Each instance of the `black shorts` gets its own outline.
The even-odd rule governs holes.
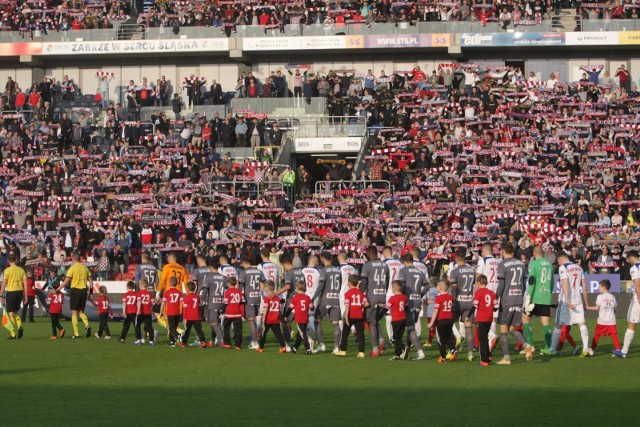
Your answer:
[[[538,316],[536,317],[550,317],[551,311],[551,306],[549,305],[539,304],[535,304],[534,308],[531,313],[530,317]]]
[[[23,299],[24,291],[7,291],[6,294],[6,312],[18,312],[22,303]]]
[[[160,314],[161,304],[153,304],[152,309],[152,313],[159,314]]]
[[[70,295],[70,310],[75,311],[84,311],[86,306],[87,300],[87,289],[78,289],[72,288]]]

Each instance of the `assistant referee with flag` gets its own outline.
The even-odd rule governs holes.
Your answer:
[[[78,316],[85,325],[86,337],[91,337],[91,328],[89,324],[87,316],[84,312],[87,301],[91,299],[92,289],[93,283],[90,270],[80,262],[80,256],[77,252],[72,255],[72,265],[68,270],[62,285],[66,287],[69,283],[71,288],[70,301],[71,317],[74,334],[71,338],[75,339],[79,338],[78,325]]]
[[[26,304],[27,300],[27,282],[26,274],[23,268],[16,265],[16,259],[15,255],[9,255],[8,260],[9,266],[4,271],[4,278],[0,287],[0,295],[2,295],[3,305],[12,328],[10,329],[11,335],[10,339],[15,341],[17,332],[17,338],[22,338],[23,334],[22,321],[19,315],[20,304]]]

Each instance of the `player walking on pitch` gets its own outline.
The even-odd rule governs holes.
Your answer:
[[[525,337],[515,328],[521,325],[522,319],[522,311],[525,289],[525,282],[526,266],[519,260],[514,258],[515,249],[511,243],[505,242],[501,247],[503,261],[499,265],[497,274],[498,282],[498,289],[496,295],[500,299],[498,321],[500,328],[500,337],[503,354],[503,359],[497,363],[503,365],[507,365],[511,364],[509,353],[509,348],[508,333],[515,337],[524,347],[527,362],[533,359],[533,347],[527,343]]]
[[[622,350],[615,350],[611,353],[617,357],[624,358],[628,355],[629,349],[634,337],[636,325],[640,322],[640,305],[639,301],[640,289],[640,257],[638,251],[634,250],[628,252],[627,257],[627,261],[631,264],[630,273],[633,285],[632,292],[633,294],[631,303],[628,310],[627,319],[627,329],[624,335],[623,342]]]

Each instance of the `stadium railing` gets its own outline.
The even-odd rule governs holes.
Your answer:
[[[339,180],[326,180],[324,181],[317,181],[315,184],[315,194],[335,194],[340,192],[355,191],[362,191],[368,189],[383,189],[389,191],[391,190],[391,185],[389,180],[351,180],[347,181]]]
[[[290,96],[279,98],[233,98],[230,103],[230,108],[232,111],[241,110],[249,110],[272,116],[279,116],[286,117],[291,116],[294,112],[296,115],[305,114],[324,114],[326,111],[326,97],[296,98]]]
[[[312,118],[300,118],[298,127],[292,129],[294,137],[333,137],[356,136],[361,137],[365,135],[367,131],[367,127],[366,118],[362,116],[324,116]]]
[[[499,22],[488,22],[484,24],[480,22],[421,22],[414,25],[404,23],[394,24],[390,23],[354,24],[334,24],[284,25],[284,33],[278,29],[270,30],[258,25],[252,26],[237,26],[236,32],[230,32],[230,37],[278,37],[346,35],[427,34],[486,33],[505,32]],[[34,30],[33,37],[27,32],[9,31],[0,31],[0,43],[25,42],[32,41],[43,42],[86,41],[112,41],[118,39],[116,29],[94,29],[88,30],[50,31],[46,33]],[[146,29],[145,39],[158,40],[166,39],[221,38],[227,37],[220,27],[187,27],[181,27],[177,35],[169,27],[159,28],[155,27]],[[582,31],[633,31],[640,30],[640,19],[596,20],[584,19]],[[536,25],[507,25],[507,31],[528,32],[550,32],[554,30],[552,21],[548,20]]]

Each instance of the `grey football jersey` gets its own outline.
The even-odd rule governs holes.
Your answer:
[[[500,262],[497,272],[498,281],[499,281],[498,291],[496,295],[500,300],[501,306],[522,306],[524,297],[525,283],[525,277],[527,272],[527,268],[520,260],[513,258],[509,258]]]
[[[195,268],[193,272],[193,276],[192,276],[195,280],[197,288],[196,291],[197,293],[202,288],[203,278],[204,274],[210,272],[210,268],[207,266],[202,266],[204,267],[199,267]]]
[[[204,275],[202,288],[200,293],[202,301],[206,301],[210,309],[221,309],[223,305],[224,294],[227,287],[227,277],[217,272],[209,272]]]
[[[405,283],[404,293],[408,298],[408,308],[420,309],[422,305],[422,297],[426,289],[425,287],[428,283],[425,275],[420,269],[414,266],[405,266],[400,270],[396,279],[397,280]]]
[[[476,273],[474,269],[470,266],[465,264],[466,265],[457,266],[451,273],[450,277],[451,283],[457,285],[457,293],[456,300],[461,303],[467,303],[472,304]]]
[[[373,260],[364,264],[361,274],[361,289],[365,294],[371,305],[385,303],[388,284],[387,278],[389,273],[387,265],[381,260]]]
[[[154,265],[150,264],[140,264],[136,266],[135,275],[135,283],[138,287],[139,280],[144,278],[148,281],[149,285],[153,286],[156,290],[158,283],[158,269]]]
[[[254,267],[250,267],[239,271],[238,278],[240,285],[244,292],[245,300],[248,305],[259,305],[261,301],[260,288],[260,284],[266,281],[265,277],[262,271]]]
[[[339,306],[340,291],[342,284],[342,273],[339,267],[329,266],[320,270],[320,291],[322,296],[321,299],[321,305],[335,307]]]
[[[295,291],[295,287],[297,282],[301,281],[306,284],[304,275],[301,268],[296,268],[290,270],[284,274],[284,279],[285,285],[288,284],[290,285],[290,289],[288,290],[286,299],[288,301]]]

